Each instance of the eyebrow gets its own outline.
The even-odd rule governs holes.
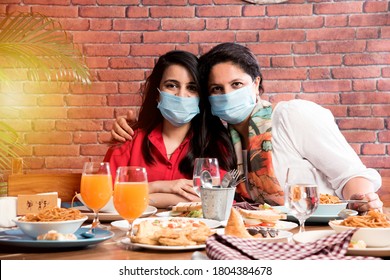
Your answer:
[[[179,83],[179,81],[173,79],[169,79],[162,82],[165,83],[169,83],[167,82],[174,83]]]
[[[233,83],[238,82],[244,83],[245,82],[244,80],[240,78],[235,78],[237,79],[234,79],[228,82],[229,84]],[[223,84],[217,83],[212,83],[214,84],[210,84],[209,87],[214,86],[219,86]]]

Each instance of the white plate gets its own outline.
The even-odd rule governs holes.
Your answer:
[[[205,223],[209,228],[216,228],[222,225],[221,224],[221,223],[217,221],[208,219],[190,218],[181,217],[177,218],[173,217],[159,217],[157,218],[144,218],[138,219],[134,221],[134,224],[137,224],[144,220],[148,220],[153,221],[157,220],[161,221],[165,221],[173,218],[176,219],[190,219],[196,221],[201,221]],[[111,225],[121,230],[126,231],[128,230],[128,222],[125,220],[118,220],[120,221],[115,221],[111,223]]]
[[[283,221],[277,221],[275,226],[274,228],[281,230],[287,230],[287,231],[295,228],[298,227],[298,224],[293,222]]]
[[[328,223],[330,220],[341,219],[339,216],[335,215],[311,215],[306,221],[306,222],[321,223]],[[287,220],[289,221],[298,222],[298,220],[292,215],[288,213],[290,211],[284,206],[272,206],[272,208],[276,209],[285,213],[287,213]]]
[[[155,215],[158,217],[172,217],[171,213],[173,212],[171,211],[162,211],[164,212],[160,212]]]
[[[206,246],[206,244],[193,245],[183,246],[168,246],[156,245],[152,245],[137,243],[131,243],[131,241],[127,238],[125,238],[121,240],[122,243],[128,245],[134,245],[141,248],[156,250],[173,251],[193,250],[204,249]],[[215,229],[216,233],[221,234],[223,234],[223,229]]]
[[[280,241],[284,239],[288,239],[292,237],[293,235],[293,233],[289,231],[281,230],[279,230],[278,236],[274,237],[259,238],[255,238],[258,239],[260,241]]]
[[[347,254],[349,255],[364,256],[372,256],[381,257],[390,256],[390,246],[386,247],[382,247],[360,248],[348,248]],[[300,233],[298,233],[293,236],[293,240],[298,243],[303,243],[314,242],[319,239],[336,233],[334,230],[319,230],[315,231],[308,231]]]
[[[99,220],[102,221],[113,221],[122,219],[122,217],[116,212],[111,213],[103,212],[99,212]],[[93,220],[94,216],[94,213],[90,211],[87,207],[83,206],[73,207],[83,212],[82,213],[88,217],[88,220]],[[143,213],[141,217],[148,217],[156,213],[157,212],[157,208],[153,206],[148,206],[146,210]]]
[[[298,227],[298,224],[293,222],[285,221],[277,221],[275,227],[272,227],[281,230],[286,230],[288,231],[297,227]],[[227,221],[224,221],[220,222],[223,227],[226,227],[227,223]]]

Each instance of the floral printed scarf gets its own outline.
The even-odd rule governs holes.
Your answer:
[[[263,204],[267,203],[271,205],[284,205],[284,193],[275,176],[272,161],[272,144],[271,140],[272,134],[272,126],[271,122],[272,106],[268,101],[260,100],[257,104],[252,113],[249,122],[249,145],[247,150],[243,150],[241,140],[239,133],[230,126],[229,127],[234,147],[237,157],[239,169],[244,176],[248,179],[237,187],[237,193],[244,199],[249,199],[254,202]]]

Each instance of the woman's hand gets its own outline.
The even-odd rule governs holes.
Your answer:
[[[185,200],[190,201],[200,201],[199,197],[194,190],[193,186],[193,182],[192,180],[184,179],[177,179],[179,180],[164,181],[160,181],[150,182],[149,185],[149,193],[169,193],[178,195],[184,198]]]
[[[343,197],[346,199],[361,200],[365,200],[369,202],[363,203],[350,203],[348,207],[362,213],[372,209],[374,209],[382,211],[383,203],[380,199],[377,193],[374,192],[374,188],[372,183],[368,179],[361,177],[356,177],[349,180],[344,187],[343,192]]]
[[[128,122],[136,121],[136,115],[134,111],[132,110],[128,110],[126,118],[125,116],[121,116],[117,117],[113,125],[113,127],[111,131],[112,138],[120,142],[124,142],[127,140],[133,140],[132,135],[133,137],[134,133],[133,129],[129,126]]]
[[[382,211],[383,203],[380,199],[377,193],[372,192],[370,193],[365,193],[367,194],[360,193],[356,193],[352,195],[351,195],[350,199],[357,200],[365,200],[369,202],[363,203],[350,203],[349,205],[350,209],[353,209],[358,211],[359,212],[366,212],[366,211],[374,209]]]

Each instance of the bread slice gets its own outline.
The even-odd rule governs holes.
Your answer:
[[[277,211],[273,209],[261,210],[250,210],[242,209],[238,208],[238,210],[241,215],[244,219],[254,219],[266,222],[275,222],[281,219],[286,219],[287,215],[284,213]]]
[[[201,210],[202,208],[201,202],[179,202],[178,204],[172,207],[172,211],[175,212],[184,212],[197,210]]]

